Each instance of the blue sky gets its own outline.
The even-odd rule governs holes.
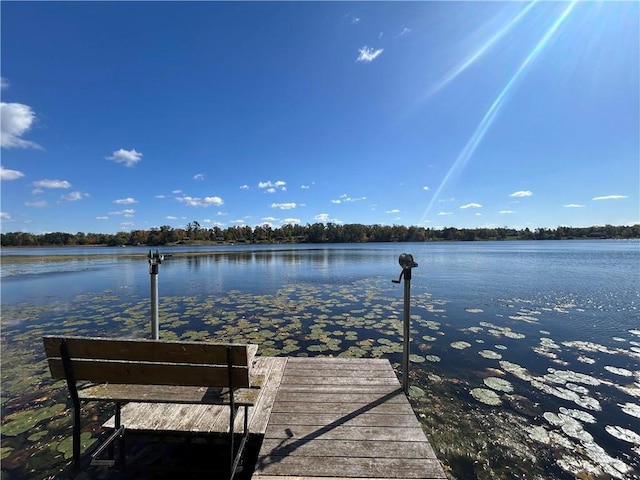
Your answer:
[[[640,223],[639,2],[375,2],[42,2],[1,2],[2,149],[2,231],[110,233],[168,225],[179,228],[196,219],[203,227],[323,222],[472,228],[504,226],[522,228]]]

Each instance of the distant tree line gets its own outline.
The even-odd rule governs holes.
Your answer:
[[[55,232],[37,235],[32,233],[16,232],[0,234],[2,247],[23,246],[78,246],[87,245],[128,246],[139,245],[156,246],[178,244],[260,244],[287,243],[343,243],[390,242],[472,241],[505,240],[553,240],[576,239],[621,239],[640,238],[640,224],[629,226],[558,227],[554,229],[538,228],[534,229],[490,228],[463,229],[452,227],[436,229],[413,226],[392,225],[377,225],[318,223],[303,225],[286,225],[274,228],[268,225],[252,227],[245,226],[203,228],[196,220],[186,225],[184,229],[165,226],[148,230],[135,230],[113,234]]]

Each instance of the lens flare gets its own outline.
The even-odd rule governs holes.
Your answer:
[[[568,5],[520,65],[519,67],[493,102],[483,117],[481,121],[469,140],[445,176],[435,192],[422,217],[421,224],[425,220],[431,209],[444,187],[455,173],[462,171],[484,137],[486,133],[491,126],[504,103],[509,93],[531,63],[540,53],[545,47],[551,38],[565,21],[579,0],[574,0]]]
[[[447,73],[444,78],[430,88],[426,93],[423,99],[425,101],[442,89],[472,65],[490,48],[497,42],[530,11],[537,2],[537,0],[528,5],[517,15],[497,32],[477,50],[461,64]]]

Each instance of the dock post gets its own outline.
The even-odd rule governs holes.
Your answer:
[[[151,306],[151,340],[159,340],[159,324],[158,313],[159,309],[158,290],[158,280],[159,266],[164,259],[165,255],[161,255],[157,249],[153,255],[150,249],[148,256],[151,290],[150,288]]]
[[[413,259],[413,255],[404,253],[399,256],[399,263],[402,268],[402,271],[398,280],[391,280],[395,283],[399,283],[404,276],[404,314],[403,337],[402,377],[402,386],[405,394],[408,394],[409,384],[409,366],[410,344],[410,292],[411,270],[419,265]]]

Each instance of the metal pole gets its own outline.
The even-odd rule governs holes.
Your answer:
[[[159,265],[156,263],[150,263],[150,276],[151,292],[150,290],[151,298],[151,340],[159,340],[159,324],[158,313],[159,309],[158,290],[158,277]]]
[[[402,268],[402,271],[398,280],[392,280],[393,283],[400,283],[404,276],[404,313],[403,336],[402,378],[402,386],[405,394],[408,394],[409,384],[409,366],[410,344],[410,292],[411,270],[419,265],[413,259],[413,255],[404,253],[399,256],[399,263]]]
[[[404,392],[408,395],[409,381],[409,360],[410,344],[411,340],[410,335],[410,291],[411,269],[404,269],[404,308],[403,343],[403,357],[402,368],[403,374],[402,383]]]

